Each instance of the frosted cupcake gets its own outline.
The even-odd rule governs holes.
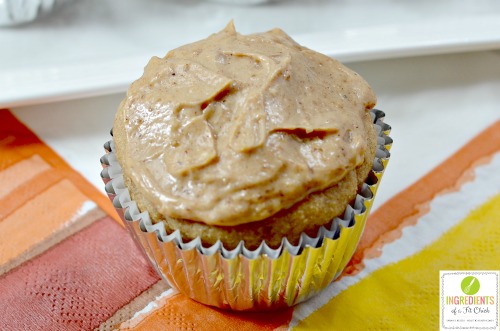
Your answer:
[[[224,30],[205,39],[170,51],[163,59],[153,57],[146,67],[143,76],[132,84],[118,110],[113,127],[114,143],[107,146],[113,153],[112,161],[105,160],[103,165],[114,164],[116,170],[104,173],[105,179],[114,178],[106,187],[126,220],[137,223],[130,229],[159,271],[175,287],[199,301],[220,307],[244,310],[268,308],[294,304],[310,296],[328,284],[344,267],[356,247],[374,192],[388,155],[384,145],[389,145],[388,127],[379,121],[383,113],[371,110],[377,102],[373,91],[361,77],[335,60],[301,46],[278,28],[261,34],[239,35],[231,22]],[[297,264],[291,272],[285,264],[310,263],[307,251],[312,248],[321,253],[321,264],[328,270],[316,275]],[[235,284],[247,283],[258,292],[244,299],[241,293],[226,293],[235,290]],[[167,252],[157,253],[152,245],[164,246],[171,243],[171,263]],[[259,270],[240,264],[243,258],[262,264]],[[313,281],[298,292],[290,289],[306,279]],[[266,263],[276,263],[282,259],[282,267],[262,271]],[[268,280],[258,285],[252,281],[254,272]],[[220,276],[217,286],[210,280],[214,272]],[[215,286],[201,294],[194,289]],[[232,295],[241,297],[236,301],[229,299]],[[282,285],[276,286],[276,279],[282,279]],[[212,266],[205,259],[215,259]],[[114,194],[125,192],[121,199]],[[176,272],[178,262],[182,271]]]

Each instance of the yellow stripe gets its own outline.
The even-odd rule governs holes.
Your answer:
[[[435,242],[416,254],[397,263],[381,268],[343,292],[298,324],[294,330],[402,330],[437,330],[439,325],[439,270],[497,270],[500,264],[500,227],[497,223],[500,219],[500,193],[478,208]]]

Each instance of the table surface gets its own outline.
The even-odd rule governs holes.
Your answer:
[[[263,5],[253,6],[224,5],[205,0],[173,1],[163,0],[150,0],[145,3],[139,0],[120,1],[114,0],[56,0],[63,3],[50,13],[27,25],[0,29],[0,43],[5,46],[0,53],[0,105],[9,107],[68,99],[122,92],[142,71],[144,65],[152,55],[163,56],[168,50],[205,37],[209,34],[221,30],[232,18],[240,33],[253,33],[280,27],[303,45],[346,62],[465,51],[495,49],[500,49],[500,2],[496,0],[449,0],[396,3],[391,0],[330,1],[326,0],[275,0]]]
[[[393,129],[391,134],[394,140],[390,163],[373,208],[375,208],[415,181],[449,156],[474,136],[500,117],[500,51],[485,51],[455,54],[439,55],[350,63],[349,66],[359,73],[372,85],[378,96],[378,108],[386,111],[386,121]],[[71,165],[104,193],[103,186],[99,175],[100,169],[99,159],[103,152],[102,145],[108,138],[115,111],[124,94],[120,93],[104,96],[13,108],[12,111]]]

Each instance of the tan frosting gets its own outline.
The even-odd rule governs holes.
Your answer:
[[[126,174],[161,214],[221,226],[241,224],[265,219],[284,208],[289,208],[312,192],[329,188],[363,162],[367,141],[363,118],[376,101],[373,91],[361,77],[335,60],[300,46],[281,30],[275,29],[265,33],[244,36],[237,33],[231,22],[224,30],[205,39],[171,51],[162,59],[153,57],[147,65],[143,76],[132,84],[119,109],[116,121],[123,121],[125,143],[117,147],[119,159]]]

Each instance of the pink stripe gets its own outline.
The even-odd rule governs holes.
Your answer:
[[[136,247],[124,229],[109,217],[105,217],[47,251],[47,252],[0,277],[0,324],[4,330],[22,329],[27,330],[88,330],[96,328],[110,317],[119,309],[159,280],[158,276]]]

